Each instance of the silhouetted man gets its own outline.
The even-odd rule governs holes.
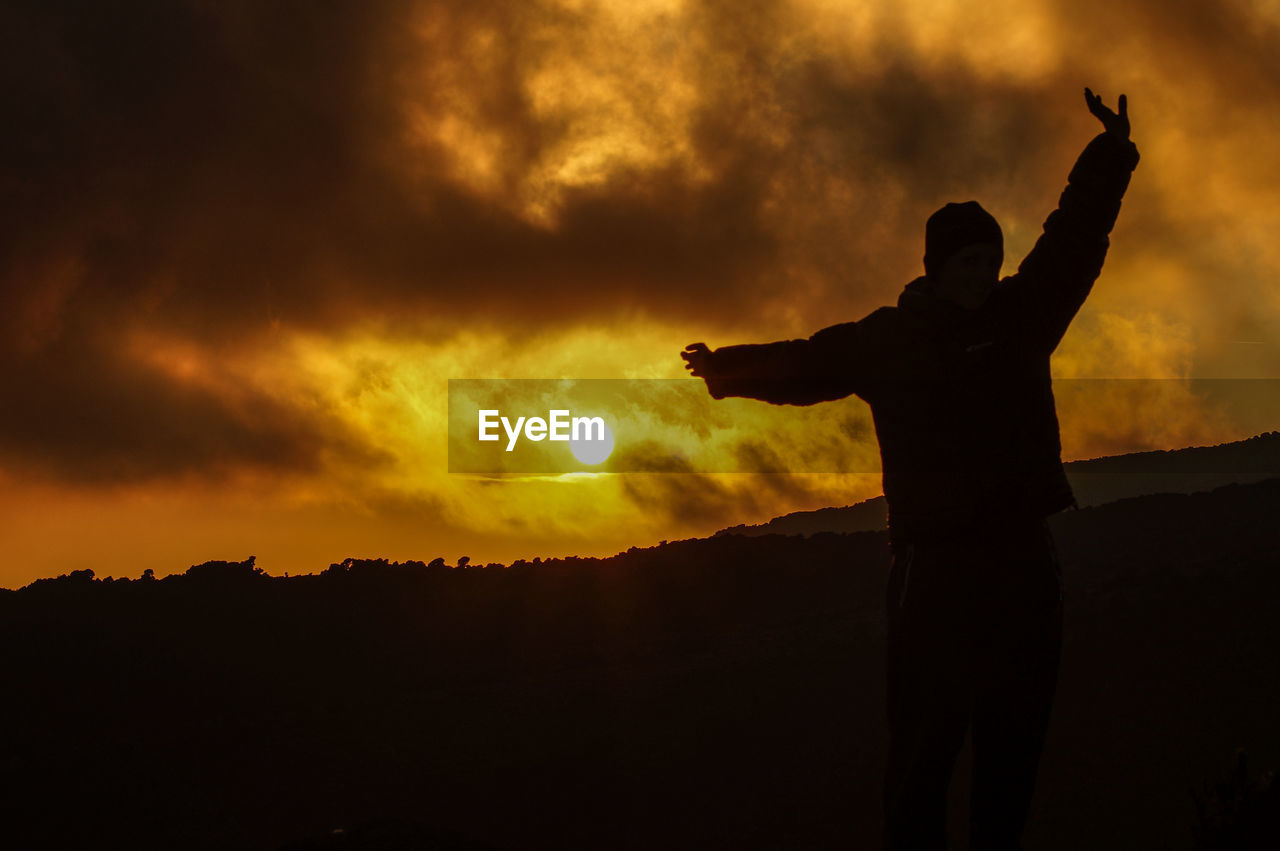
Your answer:
[[[806,405],[856,394],[871,406],[880,447],[893,561],[888,590],[888,711],[891,739],[884,791],[885,849],[945,848],[946,792],[957,755],[971,726],[974,746],[971,849],[1019,849],[1057,680],[1062,624],[1060,571],[1046,517],[1075,503],[1063,470],[1049,359],[1099,274],[1138,152],[1130,140],[1126,97],[1120,95],[1118,115],[1086,88],[1086,103],[1105,128],[1082,152],[1037,244],[1012,276],[999,280],[1004,248],[1000,226],[978,203],[947,204],[927,220],[923,276],[907,285],[896,306],[880,308],[860,321],[833,325],[804,340],[709,349],[699,342],[681,353],[693,375],[703,377],[713,397],[742,396],[779,404]]]

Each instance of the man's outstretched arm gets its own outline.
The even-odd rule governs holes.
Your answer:
[[[859,391],[857,369],[864,362],[860,354],[858,323],[850,322],[823,329],[806,340],[793,340],[764,344],[735,345],[712,350],[702,343],[691,344],[681,355],[693,376],[704,378],[711,396],[718,399],[733,396],[757,399],[775,404],[807,405],[842,398]]]
[[[1105,129],[1087,145],[1072,169],[1058,205],[1045,221],[1043,234],[1007,284],[1031,303],[1031,320],[1040,323],[1040,338],[1050,351],[1054,350],[1100,274],[1109,245],[1109,234],[1117,219],[1122,199],[1140,155],[1131,139],[1126,95],[1119,95],[1119,112],[1112,111],[1088,88],[1084,89],[1088,108],[1101,122]]]

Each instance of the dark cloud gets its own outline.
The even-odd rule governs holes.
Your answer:
[[[675,524],[676,528],[702,529],[719,524],[725,524],[758,506],[754,494],[737,492],[710,476],[695,474],[652,473],[622,476],[622,495],[652,522]]]
[[[0,453],[5,469],[73,482],[111,484],[174,476],[229,477],[248,467],[267,473],[288,473],[320,469],[327,454],[336,453],[370,466],[387,460],[381,453],[360,443],[324,415],[291,408],[252,388],[217,389],[176,379],[91,344],[80,347],[74,339],[54,345],[34,361],[12,360],[0,376],[0,397],[9,402],[0,436]]]
[[[1184,87],[1206,88],[1221,96],[1220,101],[1204,104],[1200,113],[1208,129],[1221,118],[1220,109],[1249,108],[1258,98],[1273,101],[1280,88],[1280,16],[1271,4],[1232,0],[1207,4],[1191,0],[1133,0],[1121,4],[1108,0],[1054,0],[1044,6],[1054,14],[1055,36],[1061,50],[1079,58],[1080,64],[1129,85],[1167,81],[1174,92]],[[1127,81],[1118,74],[1135,71],[1135,64],[1144,72]],[[1163,116],[1148,115],[1150,121],[1164,120]]]
[[[17,195],[4,224],[8,254],[79,258],[85,268],[83,284],[64,309],[113,313],[126,320],[157,319],[190,334],[230,334],[276,319],[306,325],[334,326],[357,312],[394,314],[406,307],[536,318],[605,310],[630,297],[637,301],[728,284],[769,251],[771,238],[758,224],[758,164],[736,154],[709,186],[694,187],[677,171],[621,175],[606,186],[572,192],[564,201],[554,230],[539,226],[450,180],[429,149],[404,146],[404,79],[436,58],[404,36],[412,7],[402,4],[179,4],[129,3],[109,11],[96,4],[41,4],[25,10],[10,37],[29,46],[11,57],[6,114],[21,116],[5,153],[5,182]],[[519,173],[555,129],[532,125],[522,91],[520,29],[506,25],[497,51],[508,59],[478,90],[448,93],[480,100],[481,118],[514,156],[502,168]],[[453,19],[445,36],[461,40],[465,28],[492,24],[461,5],[441,11]],[[5,280],[6,302],[22,284],[11,269]],[[154,316],[139,316],[138,301],[154,305]],[[430,107],[434,94],[415,94]]]
[[[755,473],[727,478],[693,473],[634,474],[621,477],[623,497],[651,523],[693,534],[706,534],[709,529],[741,522],[745,518],[768,518],[780,504],[797,505],[820,503],[825,499],[821,483],[810,477],[778,473]]]
[[[324,220],[306,200],[321,200],[311,187],[348,179],[360,157],[358,138],[345,124],[369,131],[377,125],[378,109],[364,105],[360,72],[375,54],[373,5],[301,18],[302,4],[247,6],[137,2],[108,7],[92,2],[6,4],[2,104],[10,129],[0,142],[0,211],[0,304],[5,342],[0,348],[6,421],[0,432],[5,468],[35,469],[73,480],[114,481],[194,473],[220,475],[244,466],[274,470],[314,469],[327,449],[367,454],[323,418],[309,417],[250,389],[219,392],[169,377],[131,356],[126,343],[139,328],[216,342],[227,329],[260,333],[273,317],[272,282],[293,280],[313,254],[300,219]]]
[[[71,2],[30,4],[12,28],[7,112],[22,118],[7,146],[5,183],[20,195],[4,223],[9,253],[78,258],[84,265],[84,280],[63,308],[165,323],[188,334],[238,334],[272,320],[332,327],[359,313],[396,316],[406,309],[516,321],[570,320],[626,307],[677,313],[753,315],[761,299],[778,299],[780,252],[803,261],[811,274],[837,279],[848,261],[870,259],[851,248],[858,223],[903,218],[915,243],[925,207],[885,211],[885,181],[930,206],[943,188],[998,184],[1043,151],[1054,130],[1031,93],[983,84],[959,68],[927,78],[906,59],[876,79],[842,74],[839,58],[787,54],[770,37],[789,24],[777,4],[756,3],[749,14],[710,3],[688,20],[707,47],[695,82],[703,95],[691,132],[695,157],[713,176],[695,181],[681,165],[619,170],[601,184],[564,191],[548,227],[450,178],[444,151],[404,144],[406,99],[430,111],[450,98],[468,98],[480,128],[501,140],[500,181],[517,182],[566,131],[559,118],[534,119],[525,83],[547,51],[545,26],[560,27],[566,41],[592,21],[519,4],[472,11],[469,5],[132,3],[114,7]],[[432,65],[465,65],[468,32],[490,32],[498,59],[483,69],[433,76]],[[442,22],[430,38],[406,35],[423,15]],[[836,181],[854,188],[854,202],[826,191]],[[18,284],[11,269],[5,280],[7,302]]]

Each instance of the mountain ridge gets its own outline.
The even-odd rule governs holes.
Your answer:
[[[1269,431],[1245,439],[1206,446],[1188,447],[1170,450],[1153,450],[1065,462],[1064,467],[1080,507],[1090,507],[1126,498],[1158,493],[1189,493],[1211,490],[1222,485],[1251,483],[1280,475],[1280,431]],[[735,535],[752,536],[767,534],[808,535],[826,531],[836,532],[879,531],[887,528],[885,498],[881,495],[851,505],[798,511],[779,516],[759,524],[739,524],[718,530],[713,536]]]

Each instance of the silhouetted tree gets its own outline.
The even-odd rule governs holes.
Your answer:
[[[242,562],[232,562],[215,560],[192,566],[183,574],[184,577],[201,582],[213,582],[220,583],[250,580],[262,576],[265,571],[255,566],[256,556],[251,556]]]

